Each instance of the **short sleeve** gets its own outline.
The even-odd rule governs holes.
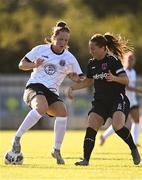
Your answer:
[[[73,65],[73,68],[74,72],[78,74],[78,75],[83,74],[83,73],[77,60],[75,58],[75,61]]]
[[[111,57],[111,63],[113,70],[114,71],[116,75],[118,75],[122,73],[126,73],[125,72],[124,68],[120,60],[112,56]]]
[[[40,46],[37,46],[35,47],[25,55],[26,58],[32,62],[33,62],[40,57],[39,54],[39,52]]]
[[[87,68],[87,78],[93,78],[92,72],[91,65],[92,64],[88,63]]]
[[[74,72],[72,73],[77,73],[79,75],[83,74],[83,73],[77,60],[74,56],[71,56],[70,61],[68,65],[68,69],[67,72],[68,74]]]

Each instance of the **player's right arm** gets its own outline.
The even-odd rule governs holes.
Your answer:
[[[37,68],[43,63],[43,59],[41,57],[40,59],[41,50],[45,47],[42,45],[40,45],[33,48],[33,49],[26,54],[24,58],[20,61],[19,65],[19,69],[26,71],[31,70],[35,69],[33,68]]]
[[[38,67],[43,63],[43,59],[38,58],[38,59],[33,62],[32,62],[25,57],[20,61],[19,65],[18,65],[20,70],[22,70],[26,71],[31,70]]]
[[[70,86],[67,90],[66,92],[66,96],[70,99],[73,99],[73,91],[76,90],[82,89],[88,87],[92,85],[94,80],[90,78],[85,78],[84,80],[78,83],[75,83]]]

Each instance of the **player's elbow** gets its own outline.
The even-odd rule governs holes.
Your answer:
[[[22,70],[23,70],[23,64],[20,62],[18,66],[19,69]]]
[[[25,70],[25,64],[24,59],[22,59],[19,64],[18,67],[20,70]]]
[[[126,81],[125,85],[128,86],[129,82],[128,76],[127,78],[126,76]]]

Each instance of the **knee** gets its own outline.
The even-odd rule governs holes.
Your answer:
[[[99,127],[95,125],[92,121],[88,121],[88,127],[89,127],[96,131],[96,133],[99,129]]]
[[[122,128],[124,125],[125,124],[121,123],[112,122],[112,126],[115,131],[116,131]]]
[[[39,114],[43,115],[42,116],[46,114],[48,107],[49,106],[45,107],[47,106],[42,107],[38,106],[35,108],[39,113]]]
[[[64,117],[68,117],[68,111],[67,113],[66,109],[61,110],[58,114],[60,114],[57,116]]]

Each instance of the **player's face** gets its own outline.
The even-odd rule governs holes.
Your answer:
[[[128,68],[133,68],[133,67],[135,64],[135,59],[134,55],[129,55],[128,58]]]
[[[95,59],[99,60],[103,59],[106,53],[105,47],[99,47],[98,44],[97,46],[95,42],[89,42],[89,49],[91,54]]]
[[[67,47],[70,36],[71,35],[67,32],[62,32],[60,31],[58,35],[54,37],[52,44],[53,44],[53,49],[54,47],[55,51],[57,50],[58,52],[62,52],[65,48],[66,50],[66,46]]]

